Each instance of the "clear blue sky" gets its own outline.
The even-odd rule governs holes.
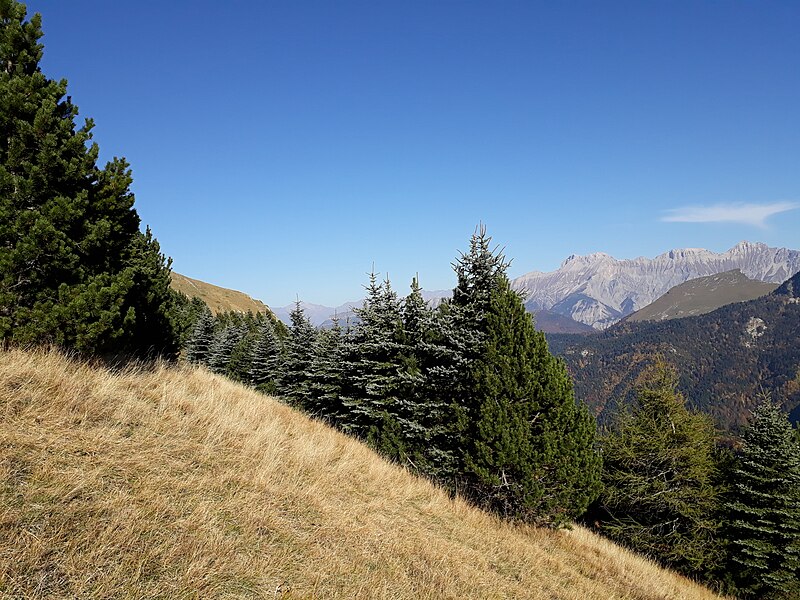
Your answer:
[[[417,270],[426,289],[452,288],[451,262],[480,220],[514,260],[510,275],[556,268],[568,254],[604,251],[620,258],[655,255],[673,247],[704,247],[721,252],[742,239],[798,248],[800,239],[800,2],[670,1],[606,2],[334,2],[37,0],[27,6],[43,14],[46,74],[69,80],[69,90],[82,115],[94,118],[102,157],[125,156],[132,163],[137,208],[181,273],[246,292],[277,307],[299,298],[331,306],[360,296],[372,263],[403,292]]]

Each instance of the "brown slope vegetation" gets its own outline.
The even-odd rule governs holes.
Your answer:
[[[173,271],[171,275],[171,287],[177,291],[184,293],[190,298],[197,297],[204,301],[214,313],[231,311],[240,312],[258,312],[272,314],[270,308],[262,302],[253,298],[242,292],[221,287],[199,280],[190,278]]]
[[[631,322],[648,321],[659,321],[705,314],[731,303],[748,301],[767,295],[777,288],[778,284],[749,279],[738,269],[690,280],[676,286],[649,305],[628,316],[624,319]]]
[[[556,532],[505,524],[377,457],[369,448],[273,400],[198,369],[159,366],[115,372],[73,361],[55,353],[0,351],[0,597],[51,598],[497,598],[641,599],[713,598],[710,592],[579,528]]]

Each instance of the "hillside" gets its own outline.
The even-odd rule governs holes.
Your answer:
[[[690,280],[671,289],[663,296],[644,308],[626,317],[627,321],[635,322],[642,321],[658,321],[704,314],[731,303],[748,301],[765,295],[775,290],[779,284],[763,282],[748,278],[738,268],[722,273]]]
[[[686,394],[691,405],[712,415],[719,427],[728,431],[744,423],[760,392],[766,391],[783,404],[794,421],[800,418],[800,272],[770,294],[747,302],[729,304],[705,315],[655,322],[622,322],[600,334],[591,336],[548,335],[553,352],[563,356],[574,379],[577,396],[587,402],[601,420],[605,419],[618,403],[631,400],[636,378],[656,354],[660,354],[677,367],[680,374],[680,387]]]
[[[384,462],[365,446],[266,397],[201,370],[160,366],[117,373],[81,364],[55,354],[4,351],[0,360],[0,596],[38,598],[178,597],[273,598],[623,598],[638,599],[713,598],[710,592],[623,550],[581,528],[555,532],[505,524],[458,501],[400,468]]]
[[[573,319],[569,316],[560,314],[552,310],[543,309],[533,311],[533,313],[536,329],[546,333],[587,334],[596,333],[595,329],[589,325],[580,322]]]
[[[182,275],[173,271],[172,276],[171,287],[176,290],[185,294],[190,298],[197,297],[204,301],[214,313],[230,311],[243,312],[254,312],[271,313],[270,308],[259,300],[254,299],[242,292],[221,287]]]

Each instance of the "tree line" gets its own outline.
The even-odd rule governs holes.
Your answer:
[[[563,362],[550,354],[543,334],[537,330],[519,295],[511,289],[504,255],[493,248],[484,228],[479,228],[470,240],[470,248],[455,261],[457,284],[452,298],[433,308],[424,301],[416,278],[407,297],[400,298],[388,281],[371,274],[363,306],[355,311],[357,319],[344,325],[335,320],[332,328],[317,330],[310,324],[299,303],[290,315],[291,323],[284,331],[267,318],[201,315],[186,348],[187,359],[281,397],[291,404],[373,445],[386,456],[507,518],[555,526],[566,524],[582,514],[599,493],[600,458],[595,445],[595,422],[584,405],[576,402]]]
[[[603,492],[583,518],[601,533],[684,574],[702,580],[725,593],[744,598],[800,598],[800,443],[784,411],[766,395],[760,399],[734,447],[727,445],[729,437],[717,432],[709,415],[687,409],[685,397],[678,391],[678,372],[660,358],[640,378],[634,403],[619,409],[599,438],[603,457]]]

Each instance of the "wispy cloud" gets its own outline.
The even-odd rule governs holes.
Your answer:
[[[689,222],[694,223],[717,222],[727,222],[743,224],[766,228],[766,219],[776,214],[800,208],[800,203],[794,202],[782,201],[762,204],[748,203],[721,203],[705,206],[688,206],[667,210],[661,220],[668,222]]]

